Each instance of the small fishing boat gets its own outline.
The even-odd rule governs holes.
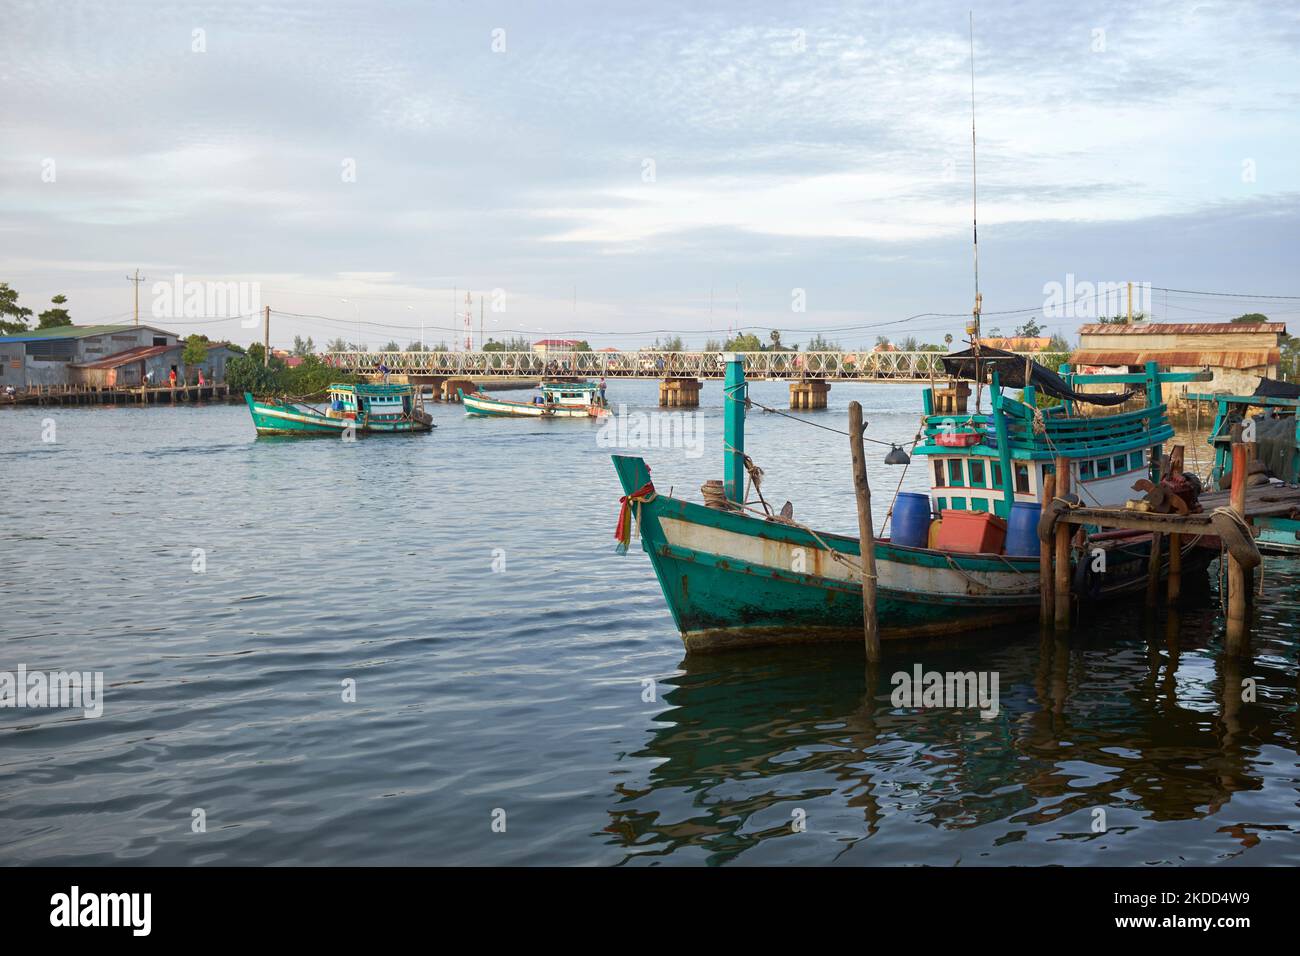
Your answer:
[[[893,538],[876,537],[877,615],[882,639],[926,638],[991,627],[1039,614],[1038,523],[1043,482],[1059,457],[1069,460],[1071,484],[1102,504],[1120,504],[1132,491],[1132,484],[1161,467],[1161,443],[1173,436],[1160,395],[1162,382],[1202,380],[1202,373],[1160,373],[1152,362],[1143,375],[1074,375],[1063,365],[1064,378],[1019,356],[984,348],[944,357],[945,368],[952,376],[989,384],[991,411],[967,410],[968,385],[958,380],[925,390],[923,431],[913,453],[929,460],[930,496],[919,495],[922,513],[904,529],[896,512]],[[635,525],[688,652],[750,646],[843,640],[862,641],[863,620],[859,538],[814,530],[795,521],[789,507],[775,514],[758,491],[761,510],[748,500],[745,481],[756,476],[744,449],[745,408],[749,403],[741,356],[729,355],[725,383],[724,481],[704,486],[706,506],[659,492],[642,457],[612,456],[624,492],[615,536],[625,551]],[[1140,591],[1147,585],[1151,535],[1125,532],[1099,532],[1076,544],[1072,554],[1076,595],[1087,604]],[[1076,415],[1076,404],[1120,405],[1132,395],[1081,393],[1075,386],[1111,382],[1145,385],[1147,402],[1140,410],[1109,415]],[[1195,565],[1208,553],[1183,543],[1183,568]],[[1037,397],[1045,392],[1062,403],[1039,409]],[[1094,559],[1099,548],[1106,556],[1100,567]],[[1003,386],[1022,388],[1018,398]]]
[[[328,390],[328,407],[322,410],[304,402],[285,399],[256,400],[250,392],[244,393],[258,435],[334,435],[380,433],[408,433],[429,432],[435,427],[429,414],[424,410],[419,392],[414,386],[399,384],[331,384]]]
[[[481,416],[535,417],[544,418],[599,418],[609,414],[606,402],[600,394],[600,387],[590,382],[542,382],[539,388],[540,394],[530,402],[507,401],[479,392],[467,394],[461,389],[459,393],[467,414]]]

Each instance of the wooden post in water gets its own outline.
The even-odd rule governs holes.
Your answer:
[[[1179,600],[1181,591],[1181,535],[1173,532],[1169,537],[1168,571],[1167,590],[1167,606],[1172,607],[1176,606]]]
[[[859,529],[862,592],[864,623],[864,637],[867,660],[872,663],[880,661],[881,651],[876,612],[876,570],[870,499],[870,490],[866,470],[863,436],[864,427],[861,403],[854,401],[849,404],[849,425],[852,463]]]
[[[1247,620],[1247,595],[1246,570],[1228,553],[1226,650],[1231,655],[1239,655],[1244,648]],[[1246,491],[1249,463],[1247,446],[1241,442],[1241,425],[1234,425],[1231,432],[1231,455],[1232,465],[1230,495],[1230,506],[1232,511],[1244,520]]]
[[[1151,609],[1157,605],[1158,600],[1162,544],[1163,534],[1155,531],[1152,535],[1149,557],[1148,570],[1148,578],[1146,594],[1146,606]]]
[[[1056,628],[1062,630],[1070,628],[1070,558],[1069,542],[1072,526],[1064,522],[1059,522],[1055,530],[1055,578],[1054,619]],[[1061,499],[1070,493],[1070,481],[1069,458],[1057,456],[1055,465],[1056,489],[1056,496]],[[1013,476],[1007,474],[1005,480],[1012,480]]]
[[[1049,543],[1040,543],[1040,621],[1044,627],[1054,622],[1055,595],[1053,574],[1052,574],[1054,541]],[[1044,477],[1041,506],[1044,512],[1049,508],[1055,496],[1055,476],[1047,473]]]
[[[1170,533],[1168,543],[1168,573],[1166,602],[1169,607],[1174,607],[1178,602],[1181,590],[1181,535],[1177,533]],[[1177,479],[1184,475],[1184,445],[1178,444],[1171,447],[1169,466],[1169,477]]]

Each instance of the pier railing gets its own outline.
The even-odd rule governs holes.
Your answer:
[[[476,377],[602,376],[608,378],[673,378],[722,379],[726,370],[722,352],[633,350],[629,351],[554,351],[542,352],[467,351],[327,352],[321,358],[340,369],[373,374],[383,365],[392,374]],[[909,382],[923,382],[944,377],[941,359],[944,353],[936,351],[772,351],[739,353],[748,379],[883,380]],[[1051,368],[1065,361],[1068,353],[1026,353]]]

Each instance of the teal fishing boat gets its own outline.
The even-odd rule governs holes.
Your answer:
[[[609,414],[607,404],[601,392],[601,387],[589,382],[542,382],[539,388],[540,394],[529,402],[508,401],[479,392],[467,394],[459,389],[459,396],[468,415],[496,417],[579,418],[600,418]]]
[[[976,348],[943,359],[952,381],[926,389],[923,432],[914,452],[929,461],[930,496],[922,496],[920,521],[910,520],[905,541],[900,534],[876,539],[877,613],[882,639],[913,639],[948,635],[1034,617],[1039,610],[1038,495],[1057,458],[1068,459],[1073,482],[1101,504],[1118,504],[1161,460],[1161,443],[1173,437],[1160,396],[1163,382],[1202,380],[1202,373],[1160,373],[1152,362],[1143,374],[1119,375],[1060,375],[1011,354]],[[774,513],[762,498],[749,502],[745,483],[753,464],[744,453],[745,408],[749,401],[741,357],[729,354],[726,367],[724,470],[721,493],[705,485],[706,505],[659,492],[642,457],[612,456],[624,492],[615,536],[625,551],[635,525],[687,650],[704,651],[759,645],[862,639],[861,548],[857,537],[818,531],[794,521],[791,512]],[[1143,590],[1147,582],[1151,535],[1109,531],[1092,535],[1076,549],[1074,581],[1077,594],[1089,603]],[[1076,405],[1118,406],[1134,396],[1078,392],[1083,384],[1143,385],[1147,400],[1141,409],[1109,415],[1080,415]],[[991,410],[967,409],[968,381],[988,386]],[[1000,536],[1008,522],[1020,532],[1014,548]],[[1061,400],[1059,407],[1039,409],[1039,393]],[[976,534],[949,535],[945,545],[944,525],[950,530],[974,526]],[[1107,554],[1101,573],[1089,559],[1099,549]],[[1192,543],[1183,546],[1184,569],[1195,561]]]
[[[307,436],[430,432],[434,426],[431,416],[424,410],[418,390],[414,386],[398,384],[331,384],[328,390],[328,407],[322,410],[304,402],[283,399],[257,400],[250,392],[245,392],[245,399],[258,435],[298,435]]]

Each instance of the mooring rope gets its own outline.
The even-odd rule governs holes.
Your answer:
[[[779,409],[764,405],[747,396],[742,400],[746,408],[757,407],[766,412],[772,413],[799,423],[829,431],[843,436],[850,437],[850,432],[794,416]],[[860,437],[865,441],[892,447],[909,447],[918,443],[920,439],[919,433],[917,438],[906,446],[902,446],[895,442],[876,439],[864,435]],[[742,401],[724,391],[725,397],[731,401]]]

